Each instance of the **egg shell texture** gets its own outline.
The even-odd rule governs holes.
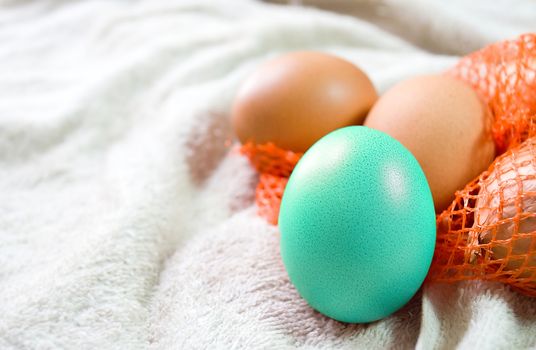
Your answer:
[[[283,197],[279,219],[281,234],[281,255],[290,278],[300,294],[316,310],[339,321],[358,323],[374,321],[389,315],[404,305],[419,289],[430,266],[435,244],[435,216],[432,196],[424,175],[417,161],[399,142],[381,132],[366,127],[352,126],[332,132],[313,145],[298,163],[290,178]]]
[[[232,110],[232,122],[234,130],[242,143],[251,142],[262,144],[271,142],[281,148],[298,152],[303,152],[324,135],[343,126],[362,124],[366,115],[377,98],[377,94],[369,78],[357,67],[350,62],[333,55],[320,52],[306,51],[299,51],[286,54],[269,61],[262,65],[245,80],[236,95]]]
[[[475,178],[491,164],[496,154],[491,132],[491,116],[488,108],[470,86],[454,78],[440,75],[417,76],[401,82],[390,89],[379,99],[370,112],[365,122],[366,126],[385,132],[399,141],[412,152],[422,167],[430,185],[437,212],[446,209],[453,199],[456,191],[462,189],[467,183]]]

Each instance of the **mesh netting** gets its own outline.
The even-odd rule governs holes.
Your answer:
[[[536,136],[511,149],[496,159],[489,169],[456,194],[456,198],[449,208],[437,217],[438,228],[435,254],[429,278],[440,281],[454,281],[472,279],[480,279],[500,281],[510,284],[529,294],[536,296]]]
[[[536,34],[525,34],[514,40],[506,41],[491,45],[464,58],[451,70],[446,73],[469,83],[489,106],[492,113],[493,135],[498,154],[502,153],[487,170],[455,195],[455,199],[449,207],[437,217],[438,231],[436,251],[428,279],[449,282],[472,279],[496,280],[508,283],[526,294],[536,296]],[[276,225],[283,191],[289,176],[301,155],[280,149],[273,144],[259,145],[248,143],[241,148],[261,175],[256,195],[256,201],[260,215]]]
[[[241,153],[247,156],[256,170],[260,173],[259,182],[256,189],[256,203],[258,210],[258,214],[274,225],[278,222],[279,209],[284,189],[291,173],[303,153],[297,153],[279,148],[272,143],[257,145],[249,141],[241,147]]]
[[[499,154],[520,143],[534,133],[536,128],[536,34],[525,34],[514,40],[505,41],[494,44],[461,59],[457,65],[447,73],[456,77],[470,84],[480,95],[489,106],[494,117],[493,126],[493,134],[497,149]]]
[[[263,172],[260,176],[255,198],[258,209],[258,214],[266,219],[270,223],[275,225],[278,223],[279,209],[285,187],[288,181],[288,177],[268,174]]]
[[[464,58],[448,73],[471,84],[491,108],[493,120],[493,134],[498,152],[507,151],[497,158],[490,168],[456,194],[454,202],[437,218],[438,232],[436,251],[429,276],[430,280],[453,281],[472,279],[494,280],[507,283],[530,295],[536,296],[536,34],[526,34],[514,40],[494,44]]]

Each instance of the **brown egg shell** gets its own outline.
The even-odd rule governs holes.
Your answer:
[[[491,115],[489,109],[480,99],[474,90],[466,84],[451,77],[439,75],[427,75],[406,80],[394,86],[383,95],[372,108],[364,125],[387,133],[399,141],[412,152],[422,167],[430,186],[434,200],[436,211],[440,212],[448,206],[454,198],[454,193],[476,177],[490,165],[496,155],[491,133]]]
[[[367,113],[377,98],[377,94],[369,78],[358,68],[350,62],[326,53],[301,51],[287,54],[267,62],[257,69],[251,76],[247,78],[237,93],[232,109],[232,123],[236,134],[242,143],[250,141],[259,144],[271,142],[281,148],[298,152],[304,152],[317,140],[332,131],[345,126],[362,124]]]
[[[499,157],[488,175],[479,182],[480,189],[475,208],[475,221],[471,235],[472,242],[478,239],[478,244],[489,246],[493,260],[504,259],[503,269],[507,271],[518,269],[523,266],[528,267],[536,267],[536,163],[534,159],[536,152],[536,139],[530,139],[518,149]],[[519,277],[532,277],[536,280],[536,273],[527,269]]]

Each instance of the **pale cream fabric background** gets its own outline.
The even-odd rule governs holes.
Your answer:
[[[253,202],[255,175],[248,163],[228,146],[233,137],[227,120],[230,103],[240,81],[262,61],[288,50],[309,49],[333,52],[363,67],[381,92],[398,80],[420,73],[439,72],[453,65],[460,55],[494,41],[535,29],[536,6],[530,1],[451,1],[360,2],[366,21],[316,10],[274,6],[251,1],[3,1],[0,6],[0,349],[262,349],[313,348],[375,349],[394,348],[449,349],[503,349],[536,347],[536,302],[497,284],[475,282],[456,285],[428,285],[404,308],[386,320],[368,325],[346,325],[330,320],[311,310],[289,284],[279,256],[277,230],[256,217]]]

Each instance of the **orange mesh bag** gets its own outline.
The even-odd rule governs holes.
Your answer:
[[[438,234],[434,259],[430,273],[430,279],[449,282],[461,280],[476,279],[494,280],[508,283],[528,294],[536,296],[536,136],[517,146],[497,158],[490,168],[456,194],[456,199],[447,210],[438,216]]]
[[[511,285],[528,295],[536,296],[536,58],[536,34],[526,34],[517,39],[494,44],[464,58],[448,73],[471,84],[487,103],[492,111],[493,136],[499,153],[506,152],[497,158],[490,168],[456,194],[450,207],[437,217],[438,231],[436,250],[429,276],[430,280],[453,282],[461,280],[479,279],[500,281]]]
[[[470,84],[481,96],[489,106],[494,117],[493,126],[493,135],[499,154],[520,143],[530,135],[534,135],[536,127],[536,34],[524,34],[517,39],[496,43],[465,57],[448,73]]]
[[[297,153],[279,148],[272,143],[257,145],[249,141],[240,148],[241,153],[247,156],[256,170],[260,173],[259,182],[256,189],[256,195],[255,197],[259,215],[263,217],[270,223],[275,225],[278,221],[279,209],[283,193],[289,177],[296,164],[301,157],[303,153]]]

